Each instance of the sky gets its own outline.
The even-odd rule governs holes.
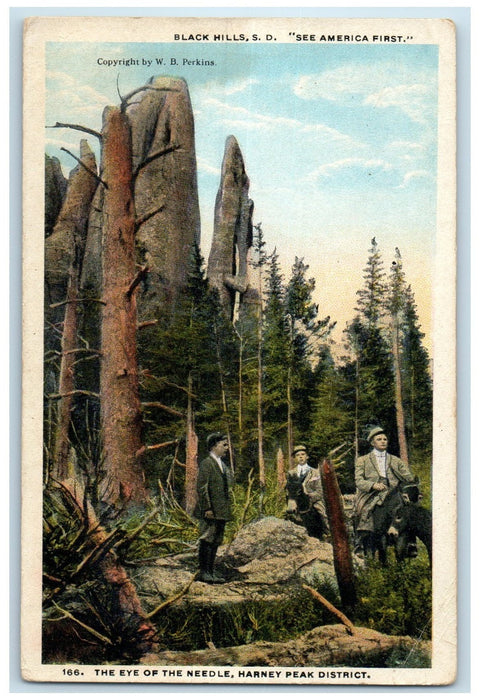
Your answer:
[[[172,75],[186,79],[194,111],[203,257],[208,260],[214,217],[214,206],[226,138],[233,133],[244,156],[254,208],[253,223],[261,223],[269,252],[276,248],[287,279],[296,256],[304,259],[317,283],[314,295],[321,317],[328,315],[338,323],[333,338],[340,343],[346,323],[353,318],[357,291],[361,286],[371,240],[375,235],[388,272],[396,246],[400,249],[407,281],[412,284],[427,348],[431,345],[431,292],[436,223],[437,101],[438,53],[435,45],[195,43],[149,44],[47,43],[46,125],[65,121],[100,130],[103,107],[119,103],[117,88],[124,95],[148,81],[152,75]],[[64,129],[46,129],[46,153],[59,158],[66,175],[77,163],[60,149],[61,145],[77,154],[81,132]],[[130,65],[107,65],[122,59],[133,59]],[[89,140],[90,146],[97,148],[96,139]]]

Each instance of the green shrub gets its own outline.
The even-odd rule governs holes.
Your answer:
[[[240,603],[232,603],[221,605],[208,604],[191,606],[183,605],[165,609],[160,617],[155,620],[162,646],[167,649],[176,650],[192,650],[205,648],[210,641],[217,647],[235,646],[260,641],[277,642],[295,638],[315,627],[335,623],[339,621],[306,591],[297,587],[283,588],[278,599],[273,598],[271,590],[266,596],[257,594]],[[318,580],[315,587],[329,600],[338,606],[337,593],[328,580]]]
[[[426,553],[421,552],[417,559],[400,563],[390,560],[387,567],[381,567],[378,562],[367,560],[365,568],[358,576],[356,582],[358,601],[355,611],[355,624],[371,628],[386,634],[411,636],[417,639],[429,639],[431,635],[432,605],[432,591],[430,570]]]

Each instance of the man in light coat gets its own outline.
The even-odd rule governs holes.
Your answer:
[[[377,426],[370,431],[367,439],[372,447],[372,451],[358,459],[355,466],[356,497],[354,510],[357,539],[355,550],[358,554],[362,550],[364,541],[374,531],[373,520],[373,513],[375,506],[383,504],[388,494],[400,484],[414,482],[414,477],[408,466],[397,457],[387,453],[388,439],[382,427]]]
[[[198,557],[200,572],[198,580],[209,584],[218,583],[224,583],[225,579],[215,575],[213,569],[217,550],[223,540],[226,522],[232,519],[230,490],[233,484],[233,473],[231,469],[222,459],[228,451],[228,437],[219,431],[208,436],[207,441],[207,447],[209,454],[200,464],[197,480],[197,501],[193,515],[199,519],[200,532]]]

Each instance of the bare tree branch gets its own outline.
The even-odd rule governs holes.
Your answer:
[[[157,615],[161,610],[175,602],[180,598],[187,593],[191,585],[197,577],[197,571],[195,573],[185,586],[176,594],[170,598],[164,601],[152,611],[145,616],[147,620]]]
[[[55,608],[65,617],[72,620],[95,637],[104,643],[112,646],[112,641],[107,637],[103,635],[87,625],[76,618],[68,611],[64,609],[59,606],[54,602]]]
[[[57,308],[65,305],[71,303],[83,303],[92,302],[101,304],[106,305],[106,302],[100,299],[90,298],[81,298],[72,300],[68,299],[60,302],[54,303],[49,305],[49,308]]]
[[[165,208],[165,204],[163,204],[157,208],[146,213],[135,221],[135,231],[137,232],[141,226],[154,216]]]
[[[115,545],[118,548],[123,547],[130,544],[140,533],[146,526],[161,510],[163,506],[158,506],[148,514],[135,530],[131,532],[124,535]]]
[[[133,173],[133,179],[135,180],[139,173],[141,169],[142,169],[151,162],[156,159],[172,152],[181,148],[181,146],[175,144],[159,151],[155,152],[149,156],[137,167]]]
[[[76,156],[67,149],[61,146],[61,150],[67,153],[71,156],[90,174],[100,183],[108,190],[108,185],[99,175],[89,168]]]
[[[67,123],[62,123],[56,122],[56,124],[52,126],[46,126],[46,128],[68,128],[78,130],[87,133],[96,137],[101,141],[102,139],[102,134],[95,130],[79,125]]]
[[[117,80],[117,89],[119,96],[121,100],[121,111],[124,112],[129,106],[128,101],[137,94],[141,92],[147,91],[162,92],[179,92],[179,90],[175,88],[163,87],[165,88],[158,88],[153,86],[147,85],[135,89],[122,98],[118,89],[118,78]]]
[[[352,622],[339,610],[325,598],[313,588],[305,584],[302,584],[302,587],[312,594],[312,596],[320,602],[332,613],[339,619],[341,620],[346,627],[349,634],[354,636],[355,632],[355,628]]]
[[[138,457],[145,453],[148,450],[154,450],[163,448],[174,444],[178,444],[179,440],[170,440],[172,441],[168,441],[161,443],[156,444],[154,445],[150,445],[142,446],[136,453],[136,457]]]
[[[130,299],[137,286],[145,279],[149,271],[148,265],[143,266],[137,273],[135,277],[130,284],[126,292],[127,299]]]
[[[163,410],[171,414],[179,417],[186,418],[186,414],[185,413],[167,406],[159,402],[142,402],[142,408],[158,408]]]
[[[89,396],[89,397],[99,399],[100,395],[97,393],[89,391],[77,389],[63,394],[51,394],[47,395],[47,398],[53,400],[58,400],[70,396],[80,395]]]
[[[147,327],[159,324],[158,323],[158,319],[155,319],[151,320],[142,322],[137,325],[137,330],[140,330],[146,327]]]
[[[163,377],[159,377],[152,375],[148,369],[142,371],[142,375],[159,383],[178,389],[194,399],[198,398],[197,395],[192,392],[187,388],[170,381]]]
[[[68,355],[69,354],[86,353],[90,353],[93,355],[101,356],[103,353],[100,351],[87,348],[77,348],[66,351],[60,354]]]

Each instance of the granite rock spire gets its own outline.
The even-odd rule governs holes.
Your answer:
[[[245,294],[249,288],[248,269],[249,256],[253,241],[252,223],[253,203],[249,198],[249,179],[246,173],[243,157],[235,136],[229,136],[226,141],[219,189],[216,196],[213,238],[208,263],[207,275],[211,286],[218,290],[221,304],[227,316],[234,321]]]

